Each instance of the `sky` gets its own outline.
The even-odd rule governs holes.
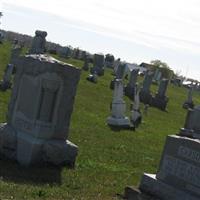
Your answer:
[[[35,30],[43,30],[48,32],[47,40],[65,45],[82,48],[92,53],[101,52],[105,54],[110,52],[115,56],[132,63],[150,62],[152,60],[159,59],[166,63],[176,72],[178,72],[185,76],[200,80],[200,42],[199,38],[200,34],[200,0],[118,0],[30,0],[0,0],[0,9],[4,15],[1,20],[1,28],[26,34],[34,35]]]

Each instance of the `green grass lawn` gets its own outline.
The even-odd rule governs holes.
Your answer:
[[[122,194],[126,185],[138,185],[143,172],[156,173],[163,148],[166,136],[170,134],[176,134],[183,125],[185,119],[186,111],[182,109],[182,105],[186,97],[187,93],[186,89],[170,85],[168,89],[168,95],[170,99],[167,108],[169,112],[163,112],[155,108],[149,108],[148,116],[143,116],[143,123],[135,132],[130,130],[124,130],[117,132],[111,130],[106,123],[106,119],[110,114],[110,103],[112,99],[112,92],[109,88],[110,80],[112,79],[111,70],[107,70],[104,76],[99,78],[98,84],[94,84],[86,81],[88,73],[83,71],[81,77],[78,87],[73,113],[70,126],[70,136],[69,140],[79,146],[79,152],[76,163],[75,169],[48,167],[39,168],[35,167],[29,169],[20,167],[17,163],[6,160],[0,160],[0,200],[5,199],[67,199],[100,200],[117,199],[117,194]],[[3,71],[6,65],[9,61],[10,51],[10,43],[0,45],[0,76],[2,77]],[[6,117],[6,113],[11,91],[6,92],[0,92],[0,121],[5,123]],[[66,60],[61,59],[80,68],[84,62],[71,59]],[[199,103],[199,94],[197,92],[194,98],[195,104]],[[125,97],[128,109],[130,105],[130,101]],[[152,89],[155,91],[157,86],[153,85]],[[141,104],[141,109],[143,112],[143,105]]]

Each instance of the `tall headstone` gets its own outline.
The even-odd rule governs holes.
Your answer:
[[[111,116],[107,118],[107,124],[111,126],[126,127],[130,127],[130,122],[129,118],[125,116],[126,108],[126,104],[124,100],[123,99],[124,94],[123,87],[124,89],[123,83],[121,79],[116,79],[115,83],[113,99],[111,107]]]
[[[130,99],[134,100],[135,89],[136,87],[137,78],[139,70],[140,69],[133,69],[130,74],[130,78],[128,83],[126,87],[125,88],[125,95],[129,97]]]
[[[188,90],[188,96],[186,101],[184,102],[183,107],[183,108],[188,109],[190,108],[191,109],[195,108],[194,107],[193,99],[192,96],[193,92],[193,88],[191,85]]]
[[[35,35],[35,37],[33,38],[31,47],[29,53],[32,54],[43,54],[45,53],[45,49],[46,39],[45,39],[47,35],[47,32],[43,31],[36,30]]]
[[[139,88],[137,84],[135,84],[134,95],[134,101],[132,106],[131,115],[130,119],[131,123],[135,128],[139,126],[139,125],[142,121],[142,117],[140,109],[140,101],[139,92],[140,94]]]
[[[166,110],[166,107],[169,99],[166,95],[166,93],[169,81],[168,79],[162,79],[160,82],[159,86],[158,91],[155,96],[155,97],[152,98],[152,106],[156,107],[162,110]]]
[[[152,101],[152,97],[150,89],[152,82],[154,73],[153,75],[153,72],[149,71],[147,71],[143,82],[143,85],[140,92],[140,101],[144,103],[144,104],[148,104],[150,105]]]
[[[117,68],[115,77],[112,81],[111,79],[110,88],[110,89],[114,89],[115,81],[117,79],[123,79],[126,71],[126,64],[124,63],[119,63],[118,67]]]
[[[162,76],[162,75],[161,71],[157,68],[154,74],[153,81],[157,83],[158,82],[161,80]]]
[[[88,71],[89,69],[89,60],[88,55],[85,55],[84,62],[84,64],[82,68],[84,71]]]
[[[92,67],[90,72],[91,72],[92,75],[95,71],[99,77],[100,76],[104,75],[104,55],[102,54],[94,54],[94,60],[93,67]]]
[[[73,109],[74,100],[76,93],[76,89],[80,76],[80,70],[71,65],[60,62],[48,56],[34,54],[36,55],[26,55],[17,59],[14,64],[17,69],[14,81],[11,99],[9,104],[6,124],[1,124],[0,131],[0,153],[9,158],[16,160],[23,165],[29,165],[41,162],[46,162],[58,165],[66,163],[72,165],[74,165],[77,153],[78,147],[66,139],[68,139],[70,120]]]
[[[163,200],[200,200],[200,139],[200,106],[196,106],[194,110],[189,110],[186,120],[185,126],[178,135],[171,135],[167,136],[167,137],[159,167],[157,174],[148,174],[144,173],[139,188],[144,193],[150,194],[154,196]]]

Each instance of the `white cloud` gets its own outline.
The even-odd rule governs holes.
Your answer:
[[[199,12],[200,8],[200,0],[149,0],[100,0],[61,0],[57,1],[51,0],[3,0],[5,10],[9,10],[9,6],[13,5],[25,7],[50,13],[65,18],[67,24],[80,29],[85,30],[120,39],[142,45],[151,49],[166,49],[176,51],[180,53],[184,53],[199,55],[200,49],[199,37],[200,33],[200,16]],[[61,23],[65,26],[64,21],[56,23]]]

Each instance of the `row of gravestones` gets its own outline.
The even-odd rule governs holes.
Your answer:
[[[144,103],[161,109],[161,110],[165,110],[167,105],[168,99],[168,97],[166,97],[166,92],[169,80],[165,79],[160,80],[158,91],[155,96],[156,97],[153,97],[150,91],[150,88],[153,81],[154,78],[155,80],[155,74],[157,74],[157,71],[154,73],[150,71],[147,71],[145,76],[144,79],[142,87],[140,91],[140,101]],[[124,89],[126,97],[127,96],[131,99],[133,100],[134,98],[135,91],[134,91],[136,86],[139,69],[133,69],[130,74],[130,78],[128,84],[127,84]],[[114,79],[112,80],[110,84],[110,88],[113,89],[114,87],[114,83],[116,79],[123,79],[126,69],[126,64],[124,63],[120,63],[122,64],[119,64],[116,71],[116,75]]]
[[[78,147],[67,140],[69,131],[69,126],[77,85],[80,78],[80,70],[71,65],[60,62],[47,55],[37,54],[43,43],[38,42],[36,37],[32,45],[38,51],[30,51],[34,54],[15,58],[13,64],[16,68],[12,93],[8,109],[7,119],[7,123],[0,125],[0,153],[8,158],[13,159],[24,165],[29,165],[40,162],[48,162],[58,165],[66,163],[73,166],[78,152]],[[200,136],[200,107],[196,106],[193,110],[189,110],[184,127],[178,135],[172,135],[167,137],[159,169],[156,175],[144,173],[139,187],[140,191],[153,195],[164,200],[198,200],[200,197],[200,147],[199,142]],[[122,99],[123,95],[123,88],[122,79],[115,79],[114,96],[112,105],[113,111],[112,116],[120,117],[119,113],[123,113],[125,107]],[[129,188],[126,193],[126,198],[135,195],[137,196],[141,193],[136,193],[133,189]],[[34,45],[36,40],[38,45]],[[107,120],[112,121],[112,117]]]

